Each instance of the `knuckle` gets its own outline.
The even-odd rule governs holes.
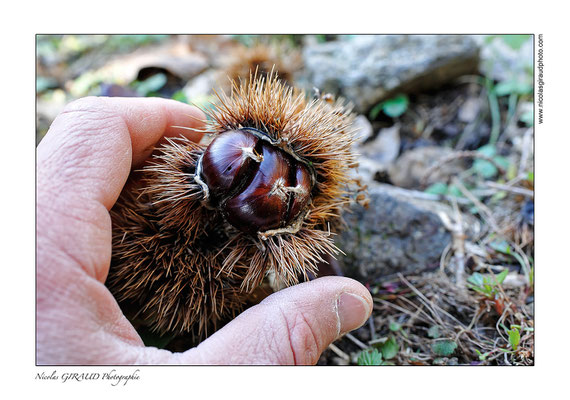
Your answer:
[[[286,325],[286,330],[291,353],[295,364],[314,364],[319,360],[321,344],[318,339],[318,335],[314,328],[310,323],[309,320],[302,311],[296,311],[292,316],[282,311],[283,318]]]

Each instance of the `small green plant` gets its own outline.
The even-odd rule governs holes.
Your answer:
[[[143,81],[134,81],[132,84],[133,87],[137,92],[140,96],[151,96],[160,90],[167,82],[167,78],[165,74],[161,73],[156,74],[151,76]]]
[[[473,169],[484,178],[488,179],[494,177],[498,172],[497,167],[491,162],[487,160],[481,159],[476,159],[473,164]],[[477,152],[484,156],[491,158],[496,164],[505,169],[509,168],[509,163],[507,159],[499,155],[497,155],[497,151],[494,145],[488,144],[479,148]]]
[[[437,195],[445,195],[457,197],[465,197],[461,191],[457,185],[452,184],[448,184],[441,182],[436,182],[425,189],[424,192]]]
[[[484,275],[477,272],[473,273],[467,280],[469,288],[477,292],[482,294],[490,299],[496,299],[499,294],[498,286],[501,285],[504,280],[508,274],[508,269],[506,269],[497,275]]]
[[[374,349],[363,350],[359,355],[357,361],[359,366],[382,365],[384,361],[383,362],[382,354],[375,347]]]
[[[520,49],[524,43],[532,39],[532,35],[523,35],[510,34],[506,35],[490,35],[486,37],[485,42],[489,43],[496,39],[500,39],[507,45],[514,50]]]
[[[173,94],[171,98],[174,100],[186,103],[188,104],[189,102],[188,98],[182,90],[179,90]]]
[[[533,88],[532,77],[526,76],[523,78],[518,77],[506,80],[499,82],[494,88],[495,94],[500,97],[513,94],[520,95],[529,95],[533,93]]]
[[[374,121],[380,112],[381,111],[388,116],[392,118],[396,118],[404,114],[408,108],[409,102],[408,97],[404,94],[400,94],[393,98],[384,101],[374,106],[370,112],[370,119]]]
[[[398,323],[394,321],[392,321],[389,323],[389,327],[390,331],[395,332],[399,331],[401,328],[401,324]]]
[[[439,338],[441,335],[439,330],[439,326],[435,325],[434,325],[429,328],[428,332],[427,332],[429,337],[435,339]]]
[[[516,351],[520,342],[520,333],[519,329],[520,327],[515,325],[511,325],[511,329],[507,331],[509,339],[509,343],[513,351]]]
[[[486,361],[487,357],[489,356],[491,352],[481,353],[479,350],[475,349],[475,351],[477,354],[480,361]]]
[[[388,360],[394,358],[397,354],[399,350],[399,346],[394,337],[390,337],[382,346],[381,349],[382,355],[385,360]]]
[[[432,350],[436,355],[441,356],[448,356],[454,353],[455,349],[457,348],[457,344],[454,341],[450,340],[440,340],[442,341],[437,341],[432,344]]]
[[[390,360],[394,358],[399,353],[399,346],[396,340],[392,335],[387,340],[382,343],[376,344],[374,348],[363,350],[358,357],[358,365],[394,365]],[[391,331],[399,331],[401,327],[396,322],[391,325]]]
[[[408,336],[407,332],[403,329],[402,330],[402,326],[400,323],[393,321],[392,320],[389,324],[389,328],[391,332],[398,333],[402,335],[403,337],[407,338]]]
[[[526,270],[528,274],[529,285],[532,285],[534,281],[533,278],[533,269],[531,257],[529,258],[529,262],[531,262],[530,268],[529,270],[522,256],[515,251],[507,241],[503,240],[496,240],[489,243],[489,246],[494,250],[501,253],[512,257],[517,260],[523,270]]]

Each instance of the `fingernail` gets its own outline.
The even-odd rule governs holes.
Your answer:
[[[337,307],[340,325],[339,334],[343,334],[362,326],[368,318],[370,314],[370,307],[366,300],[357,295],[349,293],[342,293],[337,300]]]

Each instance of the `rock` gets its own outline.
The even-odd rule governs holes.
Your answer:
[[[358,168],[352,171],[355,178],[360,178],[363,182],[367,184],[372,182],[379,179],[376,179],[380,177],[388,175],[388,169],[387,165],[380,163],[369,158],[361,155],[358,159]]]
[[[427,208],[423,208],[388,193],[384,188],[390,185],[374,185],[369,188],[370,205],[367,209],[359,205],[353,205],[350,211],[343,216],[347,226],[336,238],[337,245],[346,255],[338,258],[345,275],[367,281],[373,281],[378,278],[399,272],[404,274],[426,269],[434,269],[438,267],[441,253],[450,241],[450,236],[438,216]]]
[[[362,154],[378,163],[386,165],[390,165],[398,156],[400,148],[400,124],[396,124],[389,128],[381,129],[377,136],[374,140],[363,145],[357,151]]]
[[[305,79],[308,89],[316,87],[325,92],[342,95],[353,103],[356,111],[365,113],[373,106],[399,92],[413,92],[437,87],[462,75],[477,72],[479,47],[470,36],[440,35],[363,35],[346,38],[345,40],[323,43],[306,47],[303,54],[307,73]]]
[[[487,35],[478,35],[473,38],[481,47],[480,58],[481,56],[480,69],[480,73],[491,79],[498,81],[503,81],[515,78],[525,79],[529,73],[525,70],[533,68],[533,41],[530,36],[518,49],[508,45],[503,38],[494,36],[490,37]]]
[[[478,115],[482,105],[481,100],[477,97],[470,97],[463,103],[459,109],[457,117],[462,122],[469,123],[473,121]]]
[[[182,90],[184,94],[188,99],[192,99],[206,97],[212,95],[214,89],[217,89],[217,85],[218,75],[215,70],[207,70],[190,80]]]
[[[358,170],[353,172],[366,183],[374,181],[386,181],[388,174],[388,169],[392,162],[397,158],[400,148],[400,137],[399,133],[400,127],[398,123],[392,127],[381,129],[375,139],[369,141],[357,140],[355,147],[355,151],[359,156],[358,161],[359,163]],[[372,137],[372,127],[368,121],[368,126],[364,125],[363,130],[369,139]]]
[[[208,68],[208,62],[205,56],[192,51],[182,43],[168,43],[170,44],[156,47],[141,48],[129,54],[118,56],[93,73],[103,81],[112,82],[119,84],[127,84],[139,78],[139,74],[146,69],[155,69],[164,70],[186,82]]]
[[[419,147],[406,152],[389,168],[389,174],[390,180],[394,185],[406,188],[422,188],[423,179],[428,169],[439,162],[444,158],[450,156],[454,151],[450,148],[434,146],[428,147]],[[456,175],[464,170],[462,159],[456,159],[440,165],[437,169],[432,171],[425,182],[426,186],[436,182],[445,182],[451,176]]]

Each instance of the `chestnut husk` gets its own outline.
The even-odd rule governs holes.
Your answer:
[[[287,87],[272,74],[266,77],[251,76],[247,82],[234,83],[231,95],[218,94],[218,107],[204,111],[210,116],[205,133],[214,137],[209,146],[193,143],[184,138],[168,139],[137,176],[131,177],[111,212],[113,227],[113,250],[110,270],[106,284],[122,306],[133,311],[129,318],[140,321],[159,333],[189,333],[199,339],[206,337],[242,310],[251,295],[269,275],[274,288],[289,286],[318,275],[318,265],[341,251],[333,243],[334,232],[339,230],[341,210],[355,197],[350,172],[357,164],[351,149],[354,137],[351,127],[353,117],[348,107],[340,100],[307,99],[303,92]],[[242,143],[237,151],[227,150],[231,143]]]

